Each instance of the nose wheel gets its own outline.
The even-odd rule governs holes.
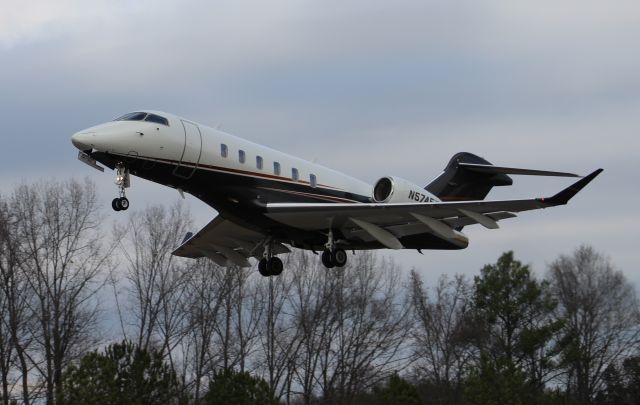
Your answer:
[[[116,198],[112,200],[112,208],[116,211],[123,211],[128,209],[129,207],[129,200],[125,197],[119,197],[121,198]]]
[[[126,198],[125,191],[126,188],[130,187],[130,177],[129,170],[121,163],[116,164],[116,179],[115,183],[118,187],[120,196],[112,200],[112,208],[116,211],[123,211],[128,209],[130,204],[128,199]]]

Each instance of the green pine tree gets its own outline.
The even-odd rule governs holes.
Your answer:
[[[396,374],[393,374],[389,379],[388,383],[384,387],[376,389],[375,392],[379,405],[420,405],[420,398],[416,387]]]
[[[173,369],[163,361],[161,354],[154,350],[142,350],[130,342],[126,341],[108,346],[102,354],[96,351],[87,354],[82,357],[79,364],[70,366],[65,372],[63,379],[63,387],[58,396],[60,404],[85,404],[89,403],[97,405],[108,404],[179,404],[187,401],[182,396],[182,388]]]
[[[551,314],[557,304],[552,300],[546,282],[538,282],[532,275],[529,267],[514,259],[513,251],[502,254],[496,264],[486,265],[475,279],[474,312],[481,329],[478,334],[476,343],[480,351],[480,368],[471,374],[466,394],[469,403],[496,404],[544,403],[544,377],[554,366],[552,359],[556,351],[552,342],[561,330],[562,322],[555,319]]]
[[[246,372],[238,372],[228,369],[224,369],[215,373],[209,384],[209,389],[207,393],[204,397],[204,404],[209,405],[225,405],[229,404],[240,405],[279,405],[280,403],[275,397],[273,392],[268,385],[263,379],[255,377]]]

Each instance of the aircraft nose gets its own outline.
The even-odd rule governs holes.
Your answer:
[[[91,144],[92,133],[88,132],[78,132],[71,137],[71,141],[74,146],[79,149],[83,151],[92,149],[92,142]]]

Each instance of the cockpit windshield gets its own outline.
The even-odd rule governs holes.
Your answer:
[[[143,121],[147,115],[147,113],[141,112],[132,112],[115,119],[114,121]]]
[[[132,112],[115,119],[114,121],[143,121],[152,122],[164,125],[169,126],[168,118],[163,117],[155,114],[142,112]]]

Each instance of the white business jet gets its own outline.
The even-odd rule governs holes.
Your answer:
[[[81,131],[72,136],[72,143],[80,150],[78,159],[103,172],[98,162],[115,171],[120,195],[112,201],[115,211],[125,210],[130,206],[125,194],[132,174],[193,195],[217,210],[219,215],[196,234],[188,233],[183,242],[172,254],[192,258],[207,257],[222,266],[250,266],[249,257],[258,259],[258,270],[264,276],[280,275],[284,265],[277,255],[291,252],[288,246],[320,252],[322,263],[328,268],[344,266],[347,261],[346,251],[386,248],[399,249],[465,249],[469,239],[461,232],[465,226],[476,224],[492,229],[498,228],[498,221],[516,216],[516,212],[564,205],[603,170],[598,169],[552,197],[512,200],[484,201],[492,187],[512,185],[512,180],[507,174],[550,176],[581,177],[570,173],[499,167],[471,153],[459,153],[453,156],[441,174],[424,187],[394,176],[381,177],[373,186],[344,174],[167,113],[152,111],[138,111]]]

